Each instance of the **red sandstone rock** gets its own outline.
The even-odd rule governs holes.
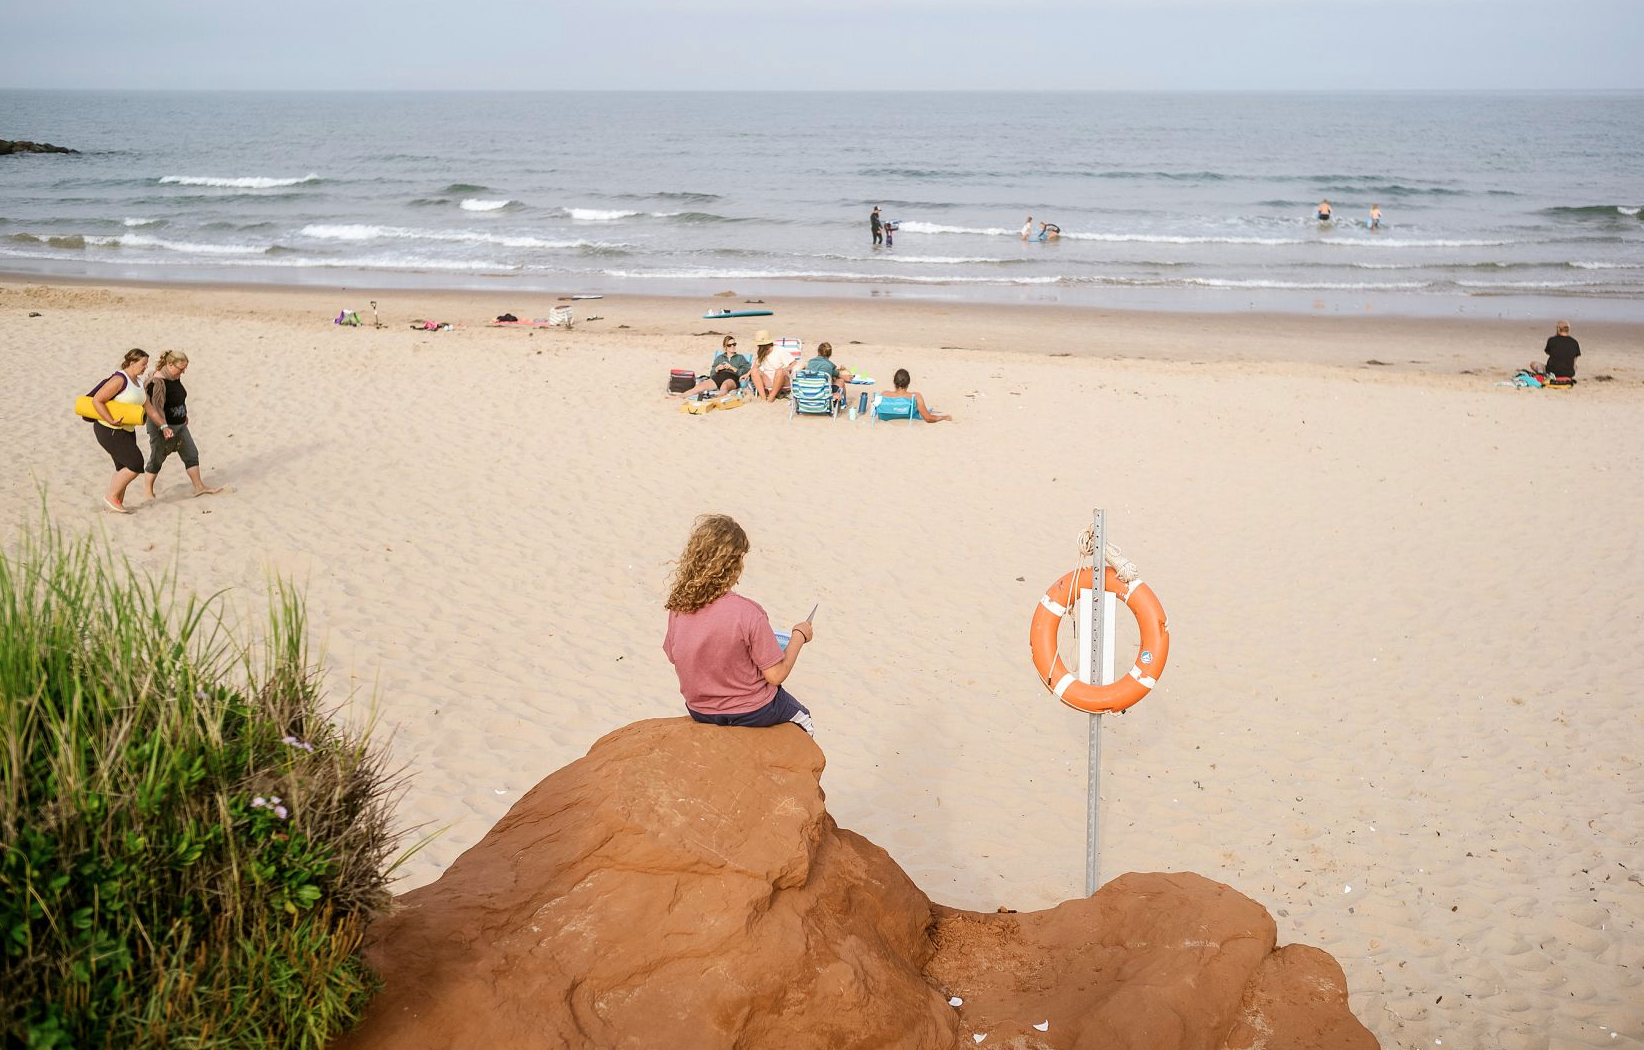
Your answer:
[[[386,981],[360,1029],[342,1043],[346,1050],[505,1050],[548,1047],[952,1050],[986,1033],[988,1047],[1235,1050],[1376,1047],[1375,1041],[1347,1010],[1342,972],[1327,954],[1300,945],[1274,951],[1274,922],[1260,906],[1222,885],[1188,874],[1123,875],[1091,897],[1037,913],[990,915],[935,908],[882,849],[835,825],[823,807],[821,751],[797,727],[739,731],[668,719],[637,723],[606,736],[582,759],[544,779],[435,883],[403,895],[398,912],[373,926],[366,955]]]

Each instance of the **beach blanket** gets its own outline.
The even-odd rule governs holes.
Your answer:
[[[555,326],[549,319],[539,318],[528,320],[512,320],[508,321],[498,320],[488,323],[487,327],[509,327],[542,328]]]
[[[450,331],[460,326],[451,323],[422,319],[415,319],[409,325],[409,329],[423,331]]]

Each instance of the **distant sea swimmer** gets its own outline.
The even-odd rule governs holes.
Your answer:
[[[1328,200],[1324,198],[1318,208],[1317,215],[1317,219],[1322,222],[1326,222],[1331,221],[1332,215],[1332,209]]]
[[[1371,230],[1380,229],[1382,222],[1382,214],[1378,204],[1372,204],[1369,214],[1368,225]]]

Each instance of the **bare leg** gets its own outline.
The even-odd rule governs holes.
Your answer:
[[[105,496],[105,503],[112,509],[120,513],[128,513],[124,506],[123,502],[126,491],[131,482],[135,480],[138,473],[124,468],[115,471],[108,491]]]
[[[756,393],[762,400],[769,400],[770,396],[767,391],[767,383],[763,372],[757,368],[752,371],[751,375]]]
[[[151,473],[145,472],[144,476],[144,494],[145,498],[151,500],[155,498],[155,487],[157,480],[157,473]]]
[[[196,466],[186,468],[187,473],[194,487],[194,495],[197,496],[218,494],[223,491],[222,487],[209,487],[204,484],[201,478],[200,468]],[[152,479],[157,475],[148,475],[150,487],[152,487]]]

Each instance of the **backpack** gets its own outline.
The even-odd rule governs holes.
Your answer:
[[[697,378],[694,372],[688,369],[671,369],[668,387],[669,393],[683,393],[688,391],[697,384]]]

